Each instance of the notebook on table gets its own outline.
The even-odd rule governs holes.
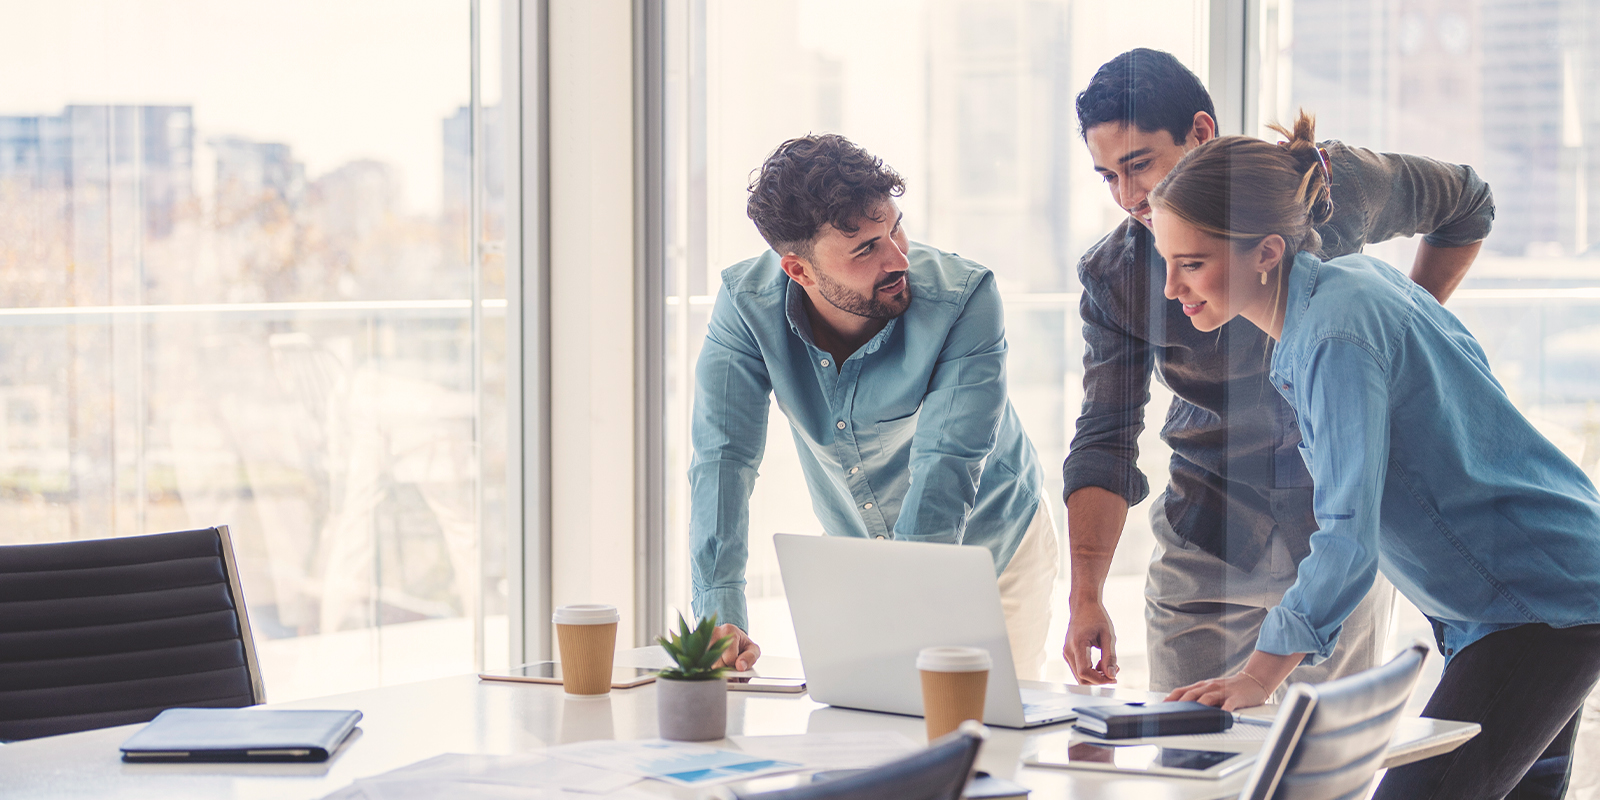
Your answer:
[[[1210,733],[1228,730],[1234,723],[1234,715],[1222,709],[1191,701],[1155,703],[1137,703],[1081,709],[1075,728],[1102,738],[1110,739]]]
[[[123,760],[130,762],[324,762],[351,733],[363,715],[358,710],[204,709],[176,708],[165,710],[121,746]]]

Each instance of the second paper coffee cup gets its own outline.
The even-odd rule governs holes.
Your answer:
[[[600,604],[578,604],[559,607],[553,614],[559,645],[563,683],[567,694],[577,696],[599,696],[610,692],[616,634],[620,615],[616,606]]]
[[[967,719],[982,721],[991,657],[983,648],[946,646],[925,648],[918,655],[917,666],[920,671],[927,736],[929,742],[955,730]]]

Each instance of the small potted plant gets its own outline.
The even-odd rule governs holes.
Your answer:
[[[692,631],[680,613],[677,632],[657,640],[673,661],[673,666],[658,673],[656,687],[660,738],[683,741],[704,741],[724,738],[726,734],[726,706],[727,684],[723,678],[726,668],[714,666],[731,642],[731,637],[715,638],[716,615],[700,620]]]

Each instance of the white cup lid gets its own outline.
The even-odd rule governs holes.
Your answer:
[[[553,622],[557,624],[574,625],[596,625],[620,622],[620,614],[616,606],[604,604],[577,604],[558,607],[553,614]]]
[[[972,672],[989,670],[993,664],[988,652],[982,648],[961,646],[940,646],[922,649],[917,656],[917,669],[934,672]]]

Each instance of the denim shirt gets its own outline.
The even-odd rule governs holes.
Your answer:
[[[770,393],[788,420],[817,517],[830,535],[981,545],[992,551],[997,574],[1004,570],[1039,506],[1043,477],[1036,456],[1006,392],[1006,344],[999,291],[989,270],[958,256],[914,243],[909,252],[910,307],[839,365],[815,344],[804,305],[804,292],[781,271],[779,255],[771,251],[725,270],[698,363],[691,431],[693,454],[689,475],[691,502],[689,531],[693,614],[747,627],[744,593],[750,496],[766,440]]]
[[[1290,272],[1288,306],[1281,340],[1272,354],[1270,380],[1299,417],[1300,449],[1315,484],[1314,514],[1319,526],[1295,583],[1265,618],[1256,648],[1274,654],[1309,653],[1308,664],[1331,655],[1342,624],[1368,590],[1378,569],[1434,622],[1447,659],[1486,634],[1524,624],[1545,623],[1557,628],[1600,622],[1600,497],[1591,481],[1519,413],[1491,373],[1484,350],[1457,319],[1396,269],[1369,257],[1349,256],[1325,262],[1302,252]]]
[[[1292,412],[1266,384],[1267,335],[1240,318],[1213,332],[1198,332],[1175,301],[1164,298],[1165,266],[1146,227],[1129,218],[1085,255],[1079,265],[1084,356],[1084,401],[1064,467],[1065,496],[1085,486],[1098,486],[1121,495],[1131,506],[1146,498],[1150,486],[1136,463],[1152,371],[1175,393],[1161,435],[1173,452],[1164,513],[1181,538],[1243,570],[1253,569],[1275,529],[1296,560],[1304,557],[1315,522],[1312,518],[1310,479],[1295,449],[1299,438]],[[1327,257],[1357,253],[1366,244],[1424,232],[1433,246],[1460,246],[1479,241],[1489,234],[1494,208],[1490,189],[1470,168],[1415,156],[1380,153],[1327,141],[1332,173],[1333,218],[1318,229]]]

